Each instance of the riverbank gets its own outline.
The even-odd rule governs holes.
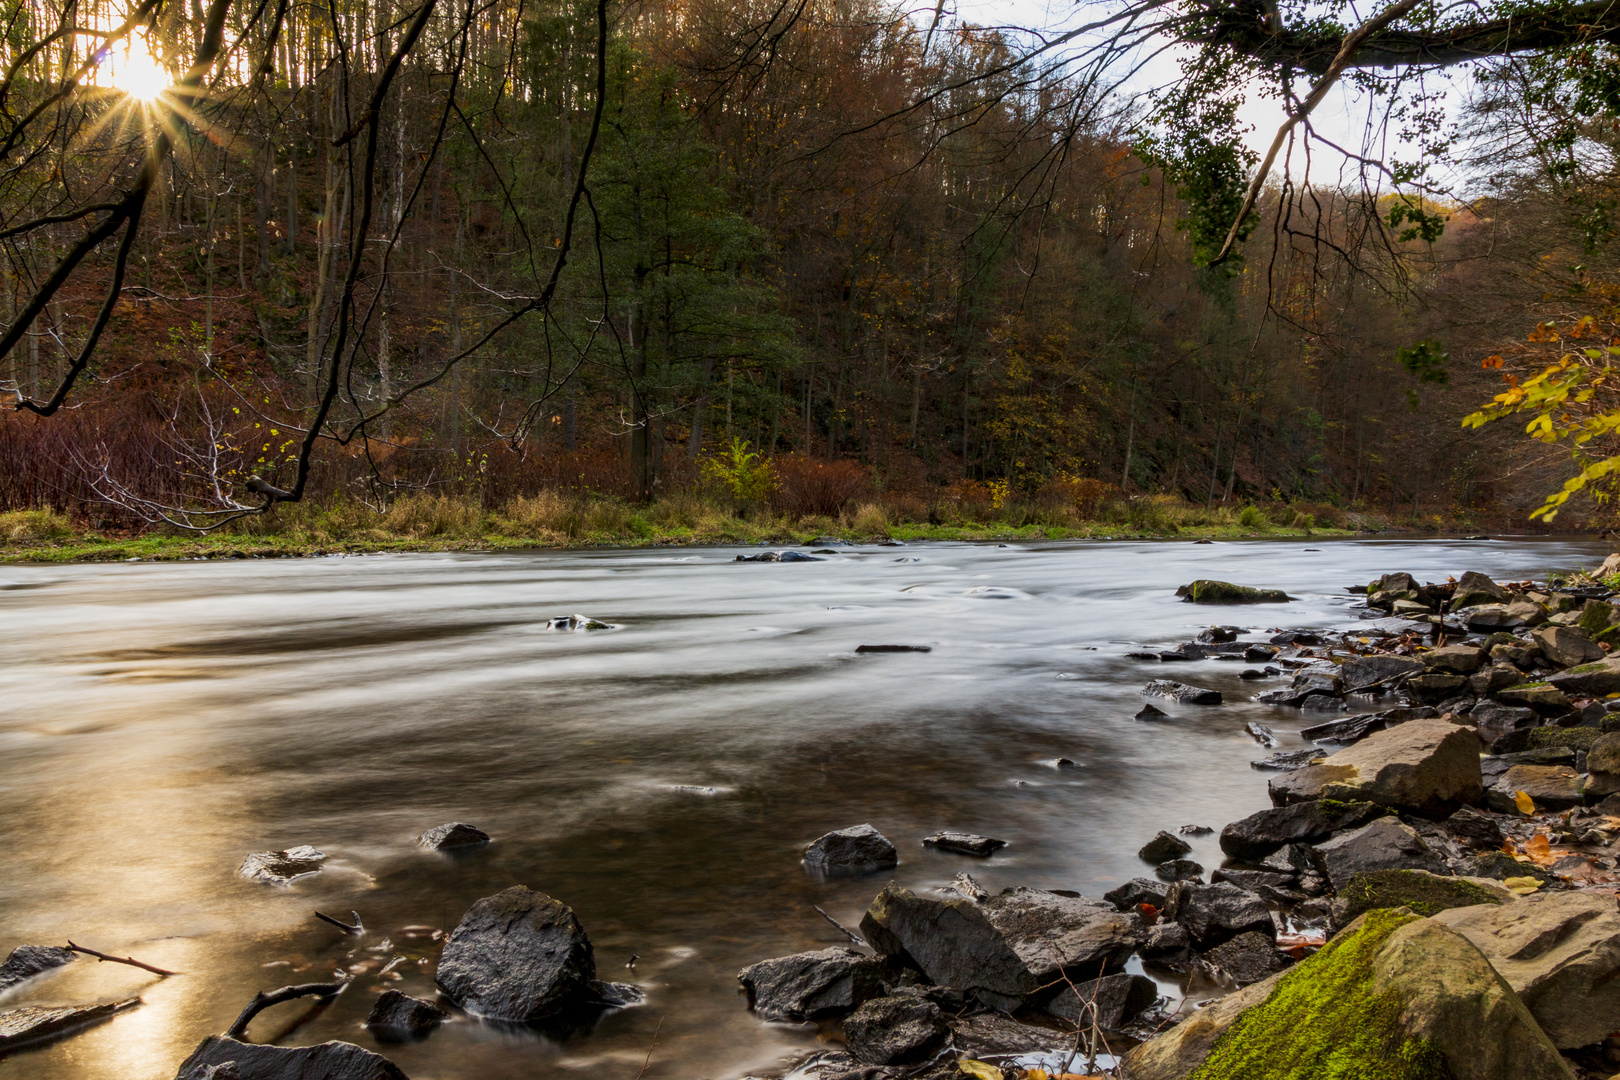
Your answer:
[[[837,514],[793,515],[723,503],[697,493],[673,494],[641,507],[617,499],[547,493],[488,508],[473,500],[428,495],[403,498],[382,510],[351,502],[282,505],[269,515],[242,518],[208,534],[161,524],[140,528],[92,527],[92,523],[47,510],[0,512],[0,562],[95,562],[229,558],[273,558],[392,552],[491,551],[532,548],[635,547],[732,544],[805,545],[824,537],[855,543],[885,540],[1002,541],[1085,539],[1238,539],[1297,538],[1393,532],[1474,532],[1479,523],[1406,518],[1319,506],[1202,506],[1163,496],[1074,505],[1011,504],[1000,507],[937,506],[924,519],[882,502],[865,503]]]

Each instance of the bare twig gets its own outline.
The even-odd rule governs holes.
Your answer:
[[[661,1017],[656,1028],[643,1065],[635,1080],[642,1080],[649,1068],[652,1054],[656,1046],[664,1017]]]
[[[831,924],[850,939],[855,944],[869,947],[869,943],[860,935],[839,922],[817,905],[811,904],[813,909]]]
[[[247,1027],[258,1013],[271,1006],[304,997],[334,998],[349,984],[347,979],[328,983],[315,983],[286,986],[267,994],[259,992],[225,1033],[226,1037],[240,1040],[245,1038]]]
[[[318,911],[314,912],[315,917],[349,934],[357,936],[364,934],[365,928],[357,911],[350,910],[354,921],[353,925],[347,924],[333,917]]]
[[[67,946],[71,951],[96,957],[99,961],[120,963],[139,968],[164,977],[182,974],[181,972],[167,970],[136,960],[131,957],[117,957],[77,945],[70,940]]]

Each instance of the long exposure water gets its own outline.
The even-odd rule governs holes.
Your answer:
[[[520,882],[572,905],[591,936],[602,977],[643,985],[647,1004],[607,1016],[593,1031],[533,1032],[457,1018],[420,1044],[380,1048],[415,1080],[496,1080],[577,1075],[635,1078],[651,1048],[650,1078],[736,1077],[770,1070],[817,1045],[814,1028],[762,1024],[748,1012],[734,973],[761,958],[842,942],[812,904],[853,925],[886,877],[815,882],[798,862],[802,846],[828,830],[870,821],[900,847],[899,882],[935,890],[966,869],[992,890],[1020,883],[1096,894],[1146,870],[1133,853],[1160,828],[1222,824],[1268,804],[1245,721],[1259,720],[1299,747],[1300,713],[1259,705],[1231,662],[1162,665],[1123,658],[1129,644],[1175,644],[1214,620],[1260,629],[1354,623],[1347,586],[1398,569],[1435,581],[1474,568],[1510,580],[1596,563],[1609,545],[1582,541],[1332,541],[1209,544],[1111,542],[863,547],[815,563],[735,564],[736,548],[403,556],[165,564],[0,567],[0,945],[78,943],[184,972],[163,980],[129,967],[83,960],[14,991],[0,1007],[141,995],[144,1005],[75,1037],[0,1061],[0,1079],[167,1080],[202,1036],[222,1032],[257,990],[359,971],[337,1002],[288,1032],[310,1002],[282,1005],[255,1020],[252,1037],[295,1046],[339,1038],[378,1048],[361,1023],[382,988],[430,997],[437,944],[414,927],[451,928],[472,901]],[[304,843],[329,853],[326,870],[283,889],[234,876],[245,854]],[[1286,589],[1298,603],[1243,609],[1196,608],[1176,601],[1174,587],[1200,576]],[[1136,723],[1141,684],[1159,676],[1221,689],[1224,707],[1163,706],[1169,722]],[[460,819],[494,835],[483,852],[453,860],[414,847],[423,829]],[[934,853],[919,838],[942,827],[979,832],[1011,841],[989,861]],[[546,620],[578,611],[617,625],[613,631],[549,633]],[[368,935],[351,939],[313,918],[313,911],[362,916]],[[856,654],[861,644],[928,644],[930,653]],[[1192,857],[1219,866],[1215,837],[1204,837]]]

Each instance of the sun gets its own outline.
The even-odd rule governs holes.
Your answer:
[[[112,87],[140,102],[152,102],[173,86],[173,79],[155,58],[144,37],[132,37],[124,50],[112,52],[105,63],[105,68]]]

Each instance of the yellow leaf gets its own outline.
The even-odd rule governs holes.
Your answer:
[[[1515,877],[1502,880],[1502,885],[1517,895],[1526,895],[1538,891],[1541,887],[1541,883],[1538,879],[1531,877]]]
[[[1528,794],[1521,790],[1514,793],[1513,800],[1516,807],[1522,814],[1531,815],[1535,813],[1535,804]]]
[[[979,1061],[965,1058],[958,1061],[958,1067],[964,1073],[978,1080],[1004,1080],[1002,1071],[998,1067]]]

